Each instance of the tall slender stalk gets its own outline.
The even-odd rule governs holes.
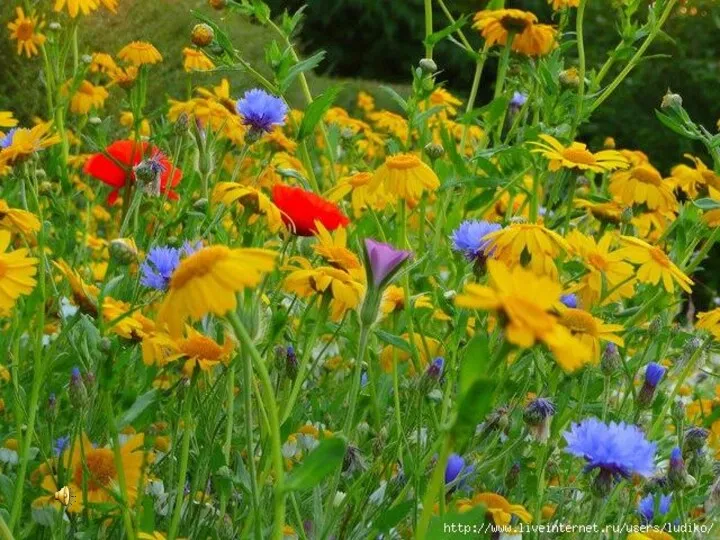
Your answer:
[[[175,501],[168,536],[168,540],[174,540],[177,536],[181,517],[185,487],[185,481],[188,469],[189,455],[189,451],[193,428],[192,409],[191,405],[194,379],[190,384],[187,394],[183,403],[182,415],[183,425],[183,434],[181,446],[180,464],[178,474]]]
[[[424,0],[425,31],[425,35],[426,41],[432,35],[433,31],[433,19],[432,4],[432,0]],[[425,57],[432,60],[433,52],[433,46],[427,42],[425,45]]]
[[[572,130],[573,138],[581,120],[585,94],[586,61],[584,39],[584,16],[587,0],[580,0],[577,12],[576,21],[576,33],[578,57],[578,76],[579,82],[577,90],[577,94],[576,109],[572,125]]]

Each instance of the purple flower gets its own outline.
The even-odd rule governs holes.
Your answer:
[[[485,221],[473,220],[465,220],[458,228],[454,230],[451,236],[454,250],[461,252],[470,260],[474,260],[480,257],[486,257],[491,254],[487,251],[489,241],[485,239],[487,235],[501,229],[501,225]]]
[[[283,100],[260,89],[253,89],[248,91],[244,94],[243,98],[238,101],[236,107],[237,112],[243,117],[244,124],[257,132],[270,132],[274,126],[281,126],[285,124],[285,117],[288,112],[288,108]]]
[[[397,250],[393,246],[370,239],[365,239],[366,257],[366,267],[369,274],[368,281],[372,281],[375,287],[379,288],[392,278],[400,267],[413,254],[409,251]]]
[[[566,294],[561,296],[560,300],[566,307],[574,309],[578,307],[578,299],[576,295],[572,293]]]
[[[670,510],[670,506],[672,502],[672,495],[660,495],[659,500],[654,494],[649,494],[641,500],[638,506],[638,512],[647,523],[653,522],[657,510],[659,515],[663,516],[668,514]]]
[[[527,95],[517,91],[515,91],[511,99],[509,104],[511,108],[516,109],[520,109],[527,101]]]
[[[449,456],[447,464],[445,470],[445,483],[448,484],[454,481],[461,473],[465,466],[465,461],[462,457],[454,453]]]
[[[12,145],[14,135],[16,131],[16,128],[13,128],[6,133],[5,136],[0,138],[0,149],[4,149]]]
[[[60,456],[62,453],[68,446],[70,442],[70,436],[61,436],[55,440],[53,447],[53,451],[55,456]]]
[[[149,252],[145,261],[141,264],[140,269],[142,274],[141,279],[141,284],[150,288],[162,291],[166,290],[169,284],[172,275],[180,262],[181,251],[175,248],[169,247],[155,247]]]
[[[442,376],[444,364],[444,358],[440,357],[436,357],[433,361],[428,367],[426,371],[426,376],[434,380],[439,380]]]
[[[573,424],[570,430],[565,432],[564,436],[568,444],[566,451],[571,454],[583,458],[588,462],[585,468],[585,472],[598,468],[601,472],[615,477],[619,476],[628,477],[634,473],[647,477],[653,473],[656,444],[647,441],[645,435],[637,426],[613,422],[606,424],[596,418],[588,418],[577,424]]]
[[[646,368],[645,375],[645,383],[652,387],[654,389],[659,383],[662,378],[666,372],[666,368],[658,364],[653,362],[648,364]]]

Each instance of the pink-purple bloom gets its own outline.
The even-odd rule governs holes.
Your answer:
[[[366,257],[366,267],[369,274],[368,279],[373,283],[375,287],[380,287],[389,281],[405,261],[411,257],[411,251],[399,250],[388,244],[369,239],[365,239]]]

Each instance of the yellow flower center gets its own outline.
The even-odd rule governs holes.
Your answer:
[[[594,317],[588,312],[578,309],[567,309],[562,313],[560,322],[573,333],[588,334],[592,336],[596,336],[598,332],[598,326]]]
[[[568,161],[578,164],[591,165],[595,164],[596,160],[594,156],[590,151],[583,147],[574,145],[568,148],[567,148],[562,151],[562,157]]]
[[[666,254],[662,250],[658,248],[651,248],[649,251],[652,259],[660,265],[666,268],[670,267],[670,261]]]
[[[89,82],[87,81],[83,81],[80,85],[78,89],[78,92],[89,96],[93,96],[94,94],[94,89],[93,85]]]
[[[211,271],[216,263],[228,257],[231,251],[225,246],[212,246],[203,249],[184,260],[178,267],[171,278],[170,289],[177,289],[182,287],[191,280],[205,276]]]
[[[116,477],[117,473],[115,466],[113,451],[107,448],[86,449],[87,453],[84,457],[90,474],[88,480],[88,489],[92,491],[108,486]],[[81,461],[75,467],[73,479],[76,486],[82,486],[83,478],[83,466]]]
[[[634,168],[632,172],[632,176],[639,181],[644,183],[653,185],[657,186],[662,183],[662,179],[657,171],[649,167],[641,165]]]
[[[373,177],[371,173],[364,172],[353,175],[349,180],[349,183],[354,187],[361,187],[369,184]]]
[[[18,442],[16,439],[7,439],[4,443],[4,447],[11,450],[17,451],[19,447]]]
[[[399,154],[401,155],[392,156],[388,158],[386,163],[388,168],[402,170],[411,169],[418,166],[421,162],[417,156],[410,154]]]
[[[500,21],[501,25],[509,32],[520,33],[524,31],[531,23],[527,18],[508,15],[504,15]]]
[[[608,263],[606,259],[599,254],[595,253],[591,253],[587,259],[589,264],[599,270],[604,271],[608,268]]]
[[[202,335],[194,335],[185,340],[181,346],[181,352],[189,357],[210,360],[218,360],[222,357],[223,349],[214,340]]]
[[[30,19],[25,19],[17,24],[16,31],[16,36],[19,41],[26,41],[30,40],[33,36],[35,28],[35,23]]]

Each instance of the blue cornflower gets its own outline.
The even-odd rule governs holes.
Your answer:
[[[574,309],[578,308],[578,299],[576,295],[571,293],[560,296],[560,300],[566,307]]]
[[[70,436],[61,436],[55,440],[53,447],[53,451],[55,456],[60,456],[62,453],[68,446],[70,442]]]
[[[565,432],[564,436],[568,444],[566,451],[571,454],[586,459],[588,463],[585,468],[585,472],[598,468],[601,472],[614,477],[627,477],[636,474],[647,477],[653,473],[656,444],[648,441],[643,433],[637,426],[613,422],[606,424],[596,418],[588,418],[577,424],[573,424],[570,430]]]
[[[521,92],[515,91],[511,99],[509,104],[511,108],[515,109],[519,109],[526,103],[528,98],[527,95]]]
[[[239,114],[243,117],[243,122],[253,130],[257,132],[270,132],[274,126],[281,126],[285,124],[285,117],[288,112],[288,107],[282,99],[272,95],[260,89],[253,89],[246,92],[242,99],[237,102],[236,109]]]
[[[459,455],[454,453],[449,456],[447,464],[445,470],[445,483],[448,484],[454,481],[460,474],[465,467],[465,460]]]
[[[81,381],[82,379],[81,373],[80,369],[76,366],[74,366],[71,370],[71,380],[73,383],[77,383]]]
[[[656,363],[652,362],[647,365],[645,373],[645,383],[652,387],[654,389],[659,383],[662,378],[666,372],[666,368]]]
[[[12,145],[14,135],[16,131],[16,128],[12,128],[14,129],[11,129],[6,133],[4,137],[0,138],[0,149],[4,149]]]
[[[499,224],[476,220],[466,220],[459,225],[452,233],[451,238],[455,250],[461,252],[470,260],[472,260],[490,255],[487,251],[489,241],[484,239],[487,235],[503,228]]]
[[[433,361],[428,367],[426,371],[426,376],[430,377],[431,379],[438,380],[442,377],[444,364],[444,358],[440,357],[436,357]]]
[[[656,513],[656,508],[659,515],[663,516],[668,514],[670,510],[670,506],[672,502],[672,495],[660,495],[659,500],[654,494],[650,494],[640,500],[638,507],[638,512],[648,524],[654,520]]]
[[[141,281],[142,285],[154,289],[163,291],[167,289],[171,277],[180,262],[180,250],[170,247],[154,247],[148,254],[146,260],[142,264],[140,268],[142,274]]]

